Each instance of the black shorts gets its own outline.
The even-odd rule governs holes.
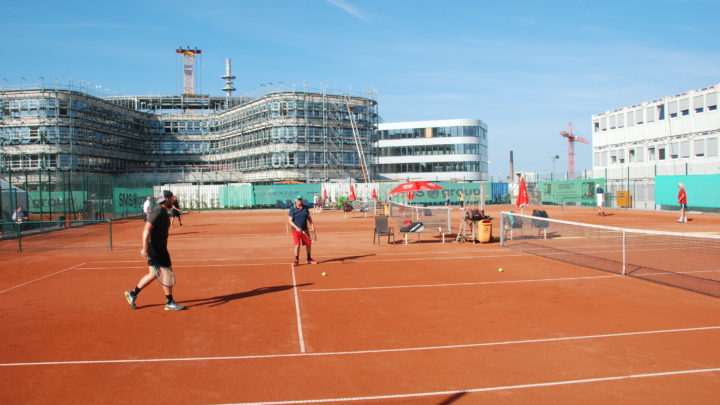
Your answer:
[[[147,262],[149,266],[158,266],[170,268],[172,264],[169,253],[166,248],[156,248],[150,245],[148,249],[148,260]]]
[[[178,212],[173,210],[171,213],[171,216],[175,217],[179,217],[181,216],[181,212]]]
[[[681,209],[687,209],[687,204],[680,204]]]

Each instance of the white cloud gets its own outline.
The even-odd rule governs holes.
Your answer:
[[[369,20],[369,17],[363,12],[357,8],[349,4],[342,0],[327,0],[327,2],[341,9],[349,14],[353,15],[353,16],[365,21]]]

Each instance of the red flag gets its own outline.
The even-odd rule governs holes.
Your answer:
[[[372,191],[372,195],[370,196],[374,199],[377,199],[378,197],[375,189],[373,187]]]
[[[328,198],[327,189],[324,189],[323,192],[323,198],[324,200],[328,200]]]
[[[528,205],[529,205],[529,197],[526,185],[524,179],[525,178],[521,178],[519,189],[518,197],[516,203],[517,207],[522,208]]]
[[[349,201],[355,201],[356,199],[355,190],[354,192],[354,188],[351,184],[350,187]]]

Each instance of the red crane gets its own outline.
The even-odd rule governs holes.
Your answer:
[[[590,143],[586,139],[573,135],[573,130],[572,123],[569,123],[569,133],[565,131],[561,131],[561,136],[568,138],[568,179],[573,179],[575,174],[574,161],[574,142]]]

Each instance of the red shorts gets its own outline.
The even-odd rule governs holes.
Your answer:
[[[309,235],[309,231],[306,230],[301,232],[294,229],[292,229],[292,233],[294,245],[311,245],[311,240]]]

